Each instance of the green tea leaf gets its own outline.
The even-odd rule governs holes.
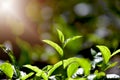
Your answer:
[[[48,72],[48,76],[50,76],[56,69],[62,65],[63,65],[64,65],[64,69],[65,68],[71,63],[75,61],[69,60],[70,61],[66,60],[62,60],[64,61],[60,61],[55,64]],[[63,64],[63,63],[64,63],[65,64]]]
[[[63,56],[63,51],[61,47],[57,44],[49,40],[44,40],[42,41],[48,44],[54,48],[54,50],[55,48],[57,52],[62,56]]]
[[[113,67],[117,65],[118,62],[115,62],[111,64],[106,68],[105,68],[104,72],[105,71],[108,69]]]
[[[100,79],[100,78],[105,76],[105,72],[98,72],[100,73],[96,73],[96,78],[94,79]]]
[[[116,50],[116,51],[112,53],[111,57],[112,57],[120,52],[120,49]]]
[[[62,61],[60,61],[56,63],[48,72],[48,77],[59,67],[62,65]]]
[[[70,64],[74,62],[77,62],[81,68],[82,67],[84,69],[85,75],[89,75],[91,67],[91,64],[90,63],[87,59],[74,57],[72,58],[70,58],[64,61],[64,68],[65,68]]]
[[[41,70],[45,71],[49,71],[53,66],[52,65],[48,65],[46,66]]]
[[[15,56],[14,58],[13,51],[9,49],[7,49],[4,45],[0,45],[0,46],[3,50],[6,54],[7,52],[7,54],[10,58],[11,61],[14,66],[16,63]]]
[[[34,72],[30,72],[30,73],[22,77],[21,76],[21,80],[25,80],[30,77],[34,74]]]
[[[107,64],[111,56],[111,53],[109,49],[105,46],[98,45],[97,47],[101,52],[104,59],[104,62]]]
[[[66,60],[60,61],[53,66],[48,72],[48,77],[59,67],[62,65],[64,66],[64,69],[69,65],[74,62],[77,62],[79,66],[83,68],[85,72],[86,76],[87,75],[90,73],[91,65],[90,63],[87,59],[74,57],[72,58],[70,58]],[[64,63],[64,64],[63,65],[63,63]]]
[[[3,50],[9,57],[11,61],[12,65],[14,65],[14,74],[17,78],[18,77],[20,76],[20,72],[17,66],[16,65],[16,60],[14,54],[13,56],[13,51],[3,45],[0,45],[0,46]]]
[[[58,32],[59,40],[62,42],[60,43],[64,43],[64,36],[62,32],[58,29],[57,30],[57,34]]]
[[[6,75],[7,76],[10,78],[12,78],[14,71],[11,64],[9,63],[4,63],[0,65],[0,70],[4,72]]]
[[[41,76],[42,72],[42,70],[35,66],[29,65],[24,65],[24,67],[26,67],[34,71],[35,73],[36,71],[36,76]]]
[[[29,65],[26,65],[22,66],[30,69],[35,72],[41,72],[43,70],[40,70],[37,66],[33,66],[28,64]]]
[[[42,72],[42,70],[35,66],[29,65],[24,65],[24,67],[26,67],[34,71],[35,73],[36,71],[36,76],[41,76]]]
[[[48,80],[48,75],[44,72],[43,71],[41,76],[44,80]]]
[[[67,69],[67,74],[68,78],[72,77],[73,74],[77,71],[78,67],[79,66],[77,62],[74,62],[70,64]]]
[[[83,36],[75,36],[71,38],[68,38],[64,43],[63,47],[65,47],[69,42],[73,41],[82,37]]]
[[[34,71],[35,73],[36,71],[36,76],[39,76],[40,78],[40,76],[45,80],[49,79],[48,78],[47,74],[43,71],[37,67],[36,66],[28,65],[24,65],[24,67],[26,67]]]
[[[72,79],[74,78],[69,78],[65,80],[88,80],[85,78],[76,78]]]

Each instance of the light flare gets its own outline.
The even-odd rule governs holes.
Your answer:
[[[1,0],[0,3],[0,5],[1,11],[5,13],[12,12],[13,8],[13,0]]]

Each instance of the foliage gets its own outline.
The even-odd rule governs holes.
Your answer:
[[[42,40],[45,42],[50,45],[57,50],[58,53],[62,56],[63,56],[63,51],[61,47],[59,46],[57,46],[59,45],[49,40]]]
[[[33,66],[29,64],[23,65],[22,64],[22,68],[28,69],[30,71],[28,72],[24,71],[26,70],[21,70],[20,68],[16,63],[16,61],[13,55],[11,50],[9,50],[3,46],[0,46],[9,56],[12,62],[11,63],[7,62],[0,64],[0,74],[4,74],[3,73],[7,76],[7,79],[18,79],[24,80],[26,79],[41,80],[45,79],[43,80],[94,80],[109,79],[109,74],[106,74],[105,71],[109,68],[114,67],[117,63],[118,62],[112,63],[110,63],[110,58],[114,56],[115,55],[120,52],[120,50],[118,50],[114,52],[113,51],[112,55],[110,51],[106,46],[100,45],[95,46],[101,51],[99,52],[94,51],[96,50],[91,49],[91,53],[93,54],[94,59],[90,61],[90,60],[83,58],[73,57],[66,59],[64,59],[64,49],[66,45],[70,42],[75,40],[81,38],[81,36],[75,36],[71,38],[69,38],[65,40],[65,38],[63,34],[60,30],[57,30],[59,39],[62,45],[63,46],[61,46],[54,42],[50,40],[43,40],[43,41],[51,46],[59,53],[61,57],[61,61],[60,61],[53,65],[48,65],[46,66],[42,69],[38,68],[37,66]],[[120,77],[120,76],[114,74],[113,75],[112,79],[119,79]],[[101,55],[102,55],[102,57],[98,56]],[[117,76],[117,78],[115,77]]]
[[[12,78],[14,72],[11,64],[6,62],[0,65],[0,70],[6,74],[9,78]]]

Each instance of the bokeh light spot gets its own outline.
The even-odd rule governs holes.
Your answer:
[[[75,5],[74,9],[75,13],[79,16],[86,16],[90,13],[92,9],[90,5],[85,3],[80,3],[76,5]]]
[[[12,21],[11,18],[11,17],[7,19],[7,23],[12,31],[14,35],[18,36],[22,35],[24,31],[24,27],[25,27],[23,22],[15,18],[12,18]]]
[[[47,6],[43,7],[41,10],[41,15],[43,16],[41,16],[45,21],[51,19],[52,15],[53,15],[53,11],[51,7]]]
[[[31,1],[27,4],[26,9],[26,14],[30,20],[34,21],[36,21],[34,22],[39,21],[40,15],[40,4],[36,1]]]

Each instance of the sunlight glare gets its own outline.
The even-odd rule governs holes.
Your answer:
[[[1,9],[2,11],[7,13],[8,12],[9,12],[13,9],[12,0],[5,0],[1,1],[0,5],[1,3]]]

